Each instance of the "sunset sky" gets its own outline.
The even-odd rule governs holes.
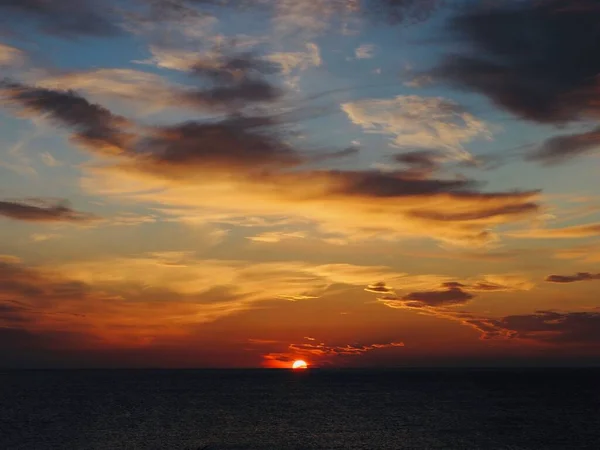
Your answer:
[[[0,367],[287,367],[300,358],[313,367],[548,365],[600,363],[600,13],[599,0],[0,0],[0,363]]]

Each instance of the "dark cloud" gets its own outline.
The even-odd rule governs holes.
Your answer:
[[[471,286],[472,291],[490,292],[501,291],[505,291],[507,290],[507,286],[502,284],[486,282],[477,282]]]
[[[534,314],[508,316],[500,319],[478,320],[472,321],[474,326],[482,325],[483,339],[492,339],[500,337],[527,339],[550,343],[588,345],[600,345],[600,313],[590,312],[567,312],[539,311]]]
[[[394,294],[394,292],[393,288],[387,286],[385,282],[379,282],[366,286],[365,291],[378,294]]]
[[[239,109],[252,103],[276,101],[282,95],[282,91],[263,76],[277,74],[282,70],[279,65],[261,58],[251,53],[238,53],[240,54],[225,55],[215,61],[198,61],[191,67],[191,74],[207,81],[213,85],[209,88],[196,90],[192,90],[185,94],[186,100],[204,106],[227,106],[234,109]]]
[[[99,219],[91,214],[84,213],[73,210],[66,201],[56,202],[40,199],[29,199],[27,200],[0,200],[0,215],[10,219],[34,222],[56,222],[79,223],[86,223]]]
[[[466,286],[460,283],[454,282],[449,282],[442,285],[442,290],[430,291],[414,292],[404,296],[401,300],[411,307],[430,307],[451,306],[465,304],[475,296],[464,290]]]
[[[54,309],[58,302],[75,302],[80,303],[92,298],[92,290],[87,284],[67,279],[53,273],[43,271],[16,263],[0,262],[0,330],[3,326],[16,327],[35,327],[42,316],[61,316],[84,317],[80,314],[62,312],[58,309]]]
[[[180,95],[183,102],[204,107],[226,107],[234,110],[238,110],[253,103],[266,102],[271,102],[277,100],[281,95],[282,91],[267,81],[262,79],[243,79],[230,85],[220,86],[216,86],[208,89],[190,90]]]
[[[408,24],[423,22],[431,18],[442,6],[460,6],[474,2],[478,0],[426,0],[327,0],[323,15],[329,14],[333,11],[339,16],[364,18],[372,21],[389,23],[393,25]],[[145,0],[153,4],[160,4],[163,10],[172,9],[171,14],[175,14],[185,9],[186,5],[216,7],[234,8],[246,11],[250,10],[268,14],[278,7],[279,0]],[[303,3],[314,9],[315,0],[296,0],[298,10],[302,7]],[[318,10],[311,9],[313,14],[318,14]]]
[[[31,267],[4,262],[0,262],[0,299],[11,302],[3,304],[23,311],[28,307],[21,300],[31,301],[35,300],[38,305],[46,304],[51,305],[53,301],[70,299],[83,300],[90,292],[90,287],[83,283],[65,279],[47,272],[43,272]]]
[[[545,142],[537,149],[528,156],[529,160],[542,162],[548,164],[557,164],[594,151],[600,148],[600,128],[596,128],[586,132],[559,136],[551,138]]]
[[[26,307],[17,304],[11,303],[0,303],[0,323],[9,324],[21,324],[25,323],[29,321],[29,319],[26,315],[27,311]]]
[[[393,159],[395,162],[403,164],[407,166],[412,170],[418,173],[429,174],[437,170],[440,166],[440,154],[433,150],[417,150],[400,154],[394,155]]]
[[[445,0],[361,0],[362,9],[365,13],[381,20],[389,22],[393,24],[421,22],[428,19],[442,6],[447,3]]]
[[[196,76],[206,78],[218,84],[233,84],[240,80],[263,75],[279,74],[281,70],[281,66],[274,62],[266,60],[250,52],[222,56],[217,62],[212,60],[208,61],[199,60],[191,67],[191,73]]]
[[[218,122],[191,122],[169,127],[155,129],[153,136],[143,140],[138,147],[139,163],[153,170],[168,172],[172,169],[193,170],[198,167],[219,167],[234,171],[262,170],[295,166],[304,161],[294,149],[287,145],[279,138],[274,130],[277,124],[267,117],[263,119],[244,117],[234,117]]]
[[[453,20],[452,31],[472,50],[450,57],[434,71],[434,75],[469,90],[473,90],[484,94],[501,107],[525,119],[538,122],[560,124],[598,114],[598,75],[600,71],[600,3],[596,0],[541,0],[537,1],[515,1],[483,2],[482,8],[475,8]]]
[[[340,159],[349,157],[357,155],[360,151],[360,149],[356,147],[348,147],[348,148],[340,150],[327,153],[320,154],[310,157],[311,162],[323,162],[327,161]]]
[[[391,197],[412,196],[429,195],[438,193],[458,191],[473,186],[475,182],[463,179],[453,180],[431,179],[415,179],[412,174],[403,171],[391,172],[369,171],[330,171],[328,176],[339,182],[340,187],[331,193],[344,193],[348,195],[362,195],[376,197]]]
[[[77,142],[93,150],[112,154],[121,152],[131,136],[122,129],[130,124],[125,118],[113,114],[104,107],[92,103],[72,91],[60,91],[34,87],[5,80],[0,83],[0,96],[6,98],[9,104],[16,104],[24,108],[26,113],[32,115],[47,116],[61,126],[67,127],[75,131],[73,139]]]
[[[555,283],[571,283],[583,281],[600,280],[600,274],[595,274],[583,272],[580,272],[574,275],[551,275],[547,277],[545,281]]]
[[[121,34],[121,29],[113,12],[113,4],[107,1],[97,0],[0,0],[0,24],[11,30],[15,23],[30,22],[44,32],[67,38],[84,36],[95,37],[111,36]]]

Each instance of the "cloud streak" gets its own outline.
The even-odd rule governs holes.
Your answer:
[[[0,215],[9,219],[40,223],[49,222],[78,223],[83,224],[90,223],[100,219],[92,214],[80,212],[73,210],[66,201],[52,201],[41,199],[28,199],[26,200],[0,200]]]
[[[114,5],[108,4],[95,0],[65,0],[57,1],[35,0],[0,0],[0,15],[5,26],[9,29],[13,28],[14,24],[25,21],[34,24],[40,31],[65,38],[84,37],[103,37],[119,35],[122,31],[119,26],[117,17],[113,10]]]
[[[518,238],[549,239],[569,239],[595,237],[600,235],[600,223],[595,223],[591,224],[579,225],[569,227],[559,228],[542,228],[512,232],[507,235]]]
[[[585,281],[600,280],[600,274],[595,274],[584,272],[580,272],[574,275],[551,275],[546,278],[546,282],[557,283],[571,283]]]

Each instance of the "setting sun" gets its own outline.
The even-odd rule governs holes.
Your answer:
[[[295,369],[307,369],[308,367],[307,363],[305,361],[301,360],[297,360],[293,363],[292,368]]]

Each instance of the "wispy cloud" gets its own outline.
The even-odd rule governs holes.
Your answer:
[[[355,51],[355,58],[358,59],[370,59],[374,57],[374,53],[376,48],[373,44],[362,44],[362,45],[356,48]]]
[[[299,358],[306,358],[311,366],[315,366],[326,365],[334,363],[343,363],[339,360],[346,358],[355,358],[370,352],[387,349],[403,348],[405,344],[402,342],[393,342],[366,344],[348,344],[336,346],[328,345],[324,343],[312,343],[316,340],[311,338],[311,343],[290,344],[285,351],[268,353],[263,355],[264,360],[263,364],[268,367],[290,367],[290,363]]]
[[[10,219],[34,222],[52,222],[75,223],[86,224],[100,219],[92,214],[79,212],[72,209],[66,201],[53,201],[41,199],[27,199],[25,200],[4,200],[0,201],[0,216]]]
[[[26,59],[25,53],[21,50],[11,46],[4,44],[0,42],[0,67],[13,66],[17,66],[22,64]]]
[[[600,280],[600,274],[594,274],[586,272],[580,272],[574,275],[549,275],[546,279],[547,282],[556,283],[572,283],[584,281]]]
[[[353,123],[362,127],[368,132],[381,133],[393,136],[393,144],[398,147],[405,148],[438,148],[451,158],[461,160],[467,160],[471,158],[464,148],[462,144],[477,138],[490,138],[490,132],[486,124],[455,103],[443,98],[433,97],[405,96],[398,96],[391,99],[371,99],[342,104],[342,109]]]
[[[579,225],[561,228],[538,228],[529,230],[517,231],[508,233],[511,237],[522,238],[545,239],[561,239],[584,238],[600,236],[600,224],[592,223],[594,224]]]

